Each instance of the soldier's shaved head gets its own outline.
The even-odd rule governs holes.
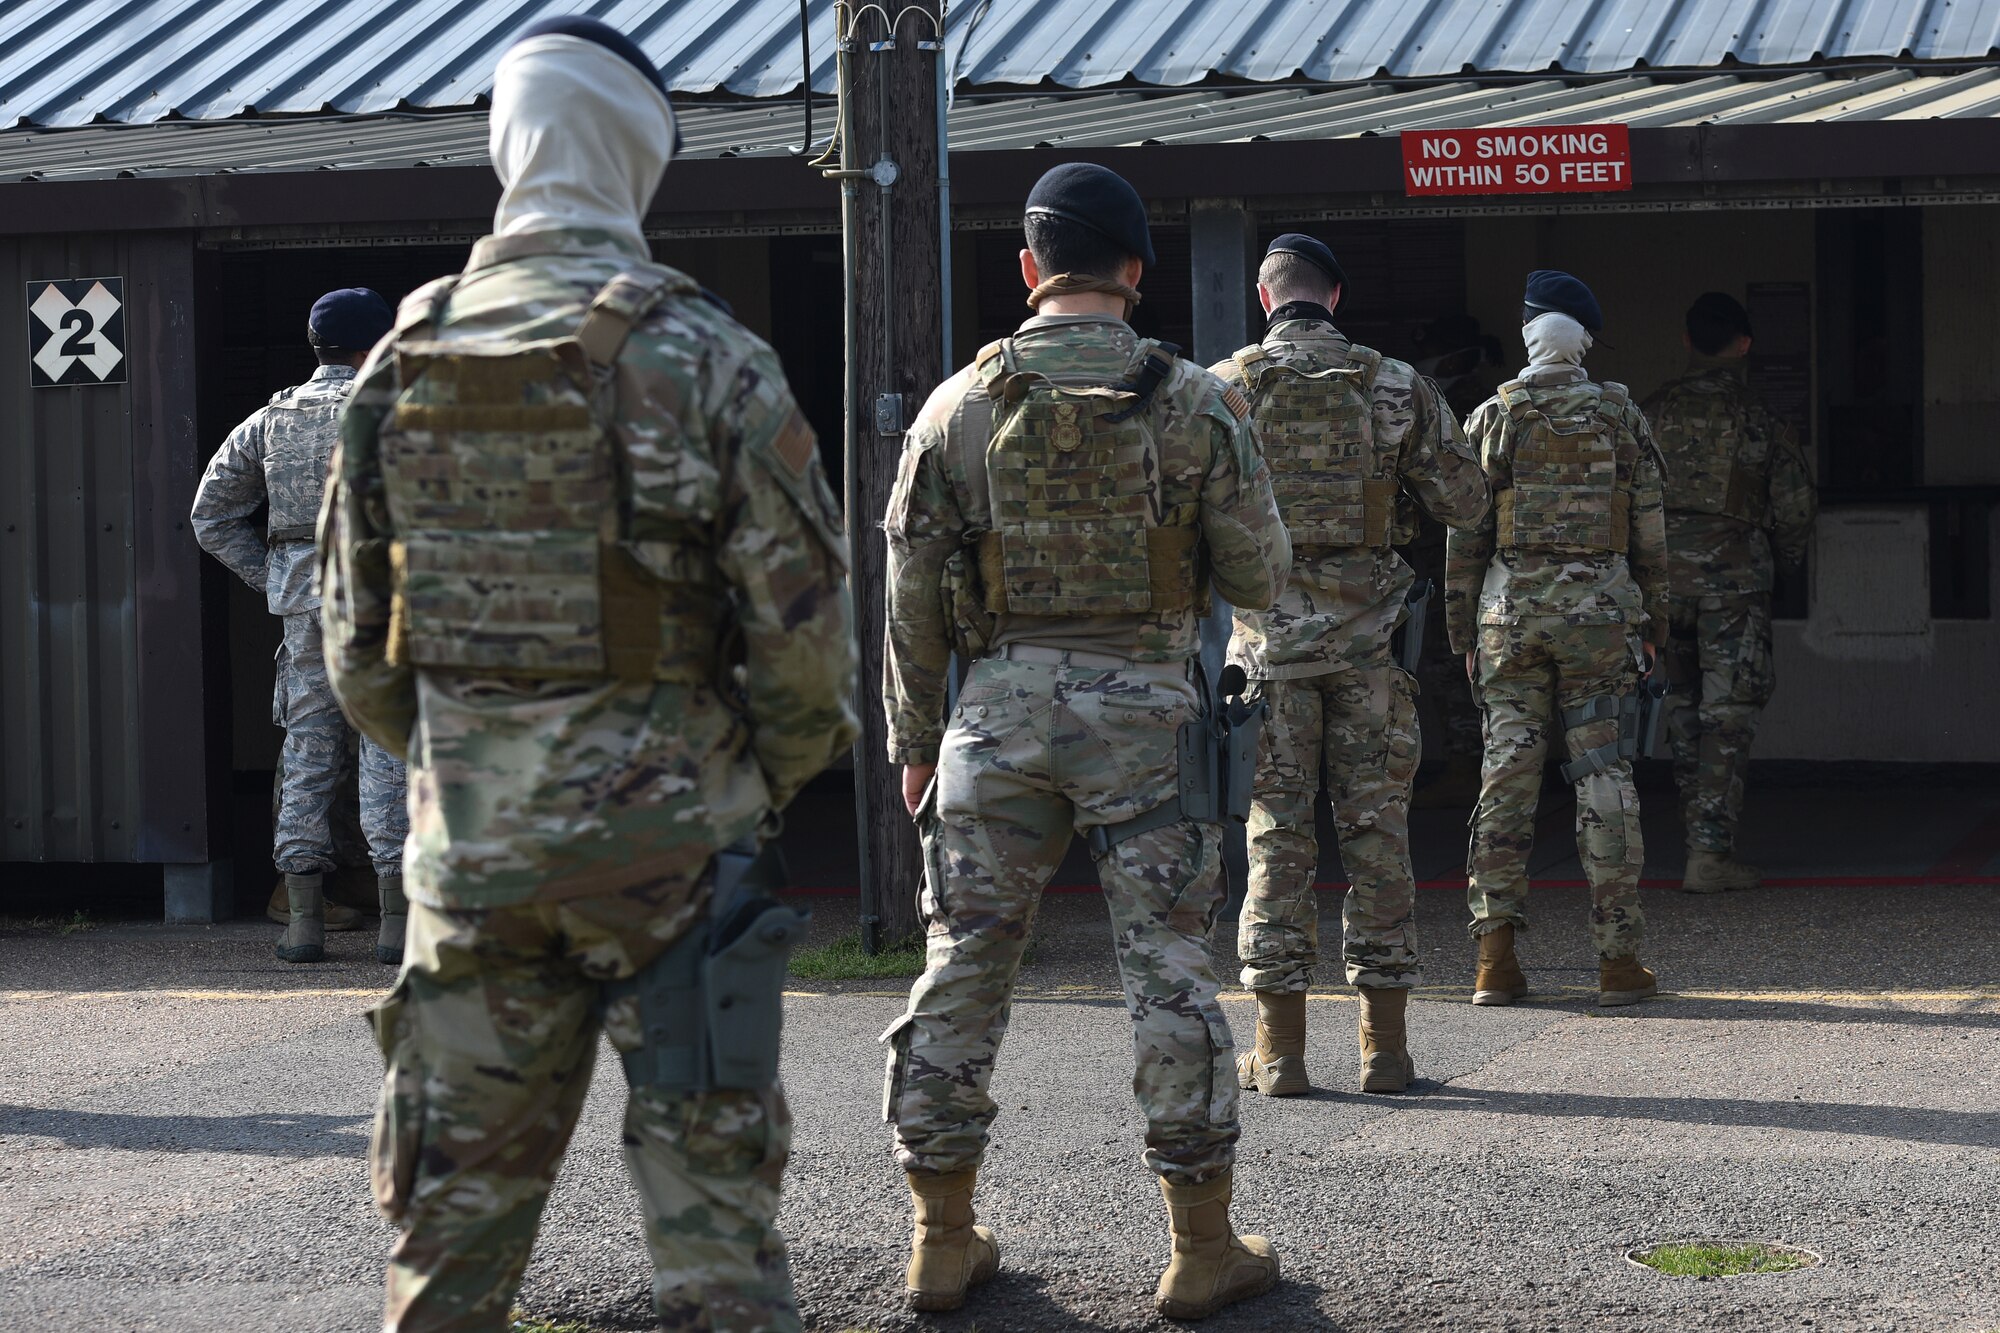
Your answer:
[[[1304,301],[1330,307],[1338,289],[1324,269],[1306,258],[1287,252],[1269,253],[1263,260],[1258,271],[1258,281],[1274,306],[1293,301]]]

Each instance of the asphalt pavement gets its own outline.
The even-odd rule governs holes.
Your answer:
[[[1216,1330],[1894,1330],[1981,1333],[2000,1325],[2000,892],[1986,883],[1890,887],[1792,885],[1710,899],[1648,889],[1652,960],[1672,994],[1630,1010],[1595,1010],[1581,891],[1539,888],[1523,954],[1539,996],[1513,1009],[1473,1009],[1460,894],[1427,889],[1418,902],[1431,973],[1409,1016],[1421,1084],[1414,1095],[1389,1099],[1352,1093],[1354,1005],[1331,982],[1312,1006],[1312,1097],[1245,1101],[1236,1215],[1278,1245],[1286,1277],[1275,1293],[1203,1324]],[[371,934],[335,935],[329,964],[289,969],[269,956],[275,926],[0,929],[0,1329],[363,1330],[376,1326],[389,1229],[371,1211],[363,1153],[380,1069],[358,1013],[390,978],[369,959]],[[786,1067],[798,1128],[783,1217],[809,1329],[1007,1333],[1164,1328],[1149,1300],[1169,1243],[1155,1183],[1139,1163],[1141,1122],[1129,1093],[1131,1046],[1101,901],[1060,893],[1047,898],[994,1087],[1002,1108],[978,1199],[1003,1248],[1003,1273],[955,1316],[916,1318],[899,1306],[909,1213],[880,1109],[880,1033],[902,1008],[902,983],[862,982],[804,990],[789,1001]],[[649,1271],[617,1144],[622,1079],[607,1057],[549,1209],[522,1307],[605,1330],[647,1327]],[[1825,1263],[1788,1274],[1705,1281],[1662,1277],[1625,1261],[1630,1246],[1679,1237],[1756,1237],[1810,1247]],[[849,899],[812,897],[820,938],[851,928]],[[1322,898],[1326,938],[1337,938],[1337,896]],[[1235,969],[1227,926],[1215,939],[1222,972]],[[1252,1009],[1239,992],[1228,1011],[1246,1034]]]

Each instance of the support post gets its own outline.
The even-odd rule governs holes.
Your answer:
[[[846,355],[851,359],[846,421],[848,519],[854,555],[852,577],[861,660],[858,696],[862,730],[856,753],[855,782],[864,910],[864,943],[872,948],[916,935],[923,857],[901,794],[901,773],[886,760],[886,724],[880,702],[885,622],[886,544],[880,527],[896,474],[903,431],[943,376],[943,295],[938,69],[945,56],[938,31],[938,0],[907,0],[896,9],[897,27],[889,32],[878,7],[863,7],[844,54],[848,66],[843,163],[845,186],[853,187],[844,222],[851,230],[852,300]]]
[[[190,864],[167,864],[163,866],[164,898],[164,921],[168,924],[193,924],[226,921],[234,915],[233,862],[226,860]]]
[[[1255,287],[1257,268],[1255,217],[1239,198],[1191,199],[1189,221],[1194,303],[1193,315],[1194,355],[1204,365],[1213,365],[1248,344],[1258,326]],[[1202,659],[1211,683],[1219,677],[1231,631],[1231,607],[1217,593],[1213,610],[1201,627]],[[1233,915],[1240,909],[1248,878],[1246,837],[1242,827],[1226,824],[1222,862],[1229,890],[1228,914]]]

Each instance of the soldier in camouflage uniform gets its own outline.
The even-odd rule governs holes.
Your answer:
[[[675,141],[663,80],[634,43],[593,19],[533,23],[499,61],[492,98],[491,152],[503,187],[494,233],[474,246],[467,268],[408,297],[393,337],[365,366],[345,420],[321,541],[333,683],[352,716],[384,745],[411,741],[410,954],[394,994],[371,1015],[388,1066],[370,1153],[377,1204],[401,1229],[388,1269],[388,1330],[503,1330],[604,1032],[626,1063],[625,1161],[643,1200],[658,1316],[668,1330],[798,1331],[785,1243],[773,1227],[791,1123],[775,1070],[784,954],[764,957],[753,988],[721,991],[720,960],[765,937],[766,908],[743,933],[735,896],[716,903],[719,852],[760,830],[858,734],[851,702],[855,664],[840,517],[776,356],[673,269],[651,262],[641,226]]]
[[[1265,339],[1212,368],[1248,398],[1292,544],[1293,564],[1285,591],[1271,610],[1237,612],[1229,659],[1260,685],[1272,712],[1262,734],[1249,827],[1250,877],[1238,927],[1243,984],[1258,996],[1256,1047],[1237,1058],[1240,1085],[1273,1096],[1305,1093],[1306,997],[1318,956],[1316,797],[1325,776],[1350,885],[1343,907],[1345,977],[1360,992],[1360,1088],[1367,1092],[1404,1092],[1414,1072],[1406,1041],[1406,1000],[1422,978],[1414,932],[1415,890],[1408,841],[1408,795],[1421,750],[1414,680],[1391,658],[1391,642],[1416,576],[1391,547],[1399,501],[1455,528],[1478,521],[1489,507],[1487,482],[1435,387],[1409,366],[1347,340],[1333,322],[1346,277],[1329,249],[1314,238],[1289,233],[1272,242],[1259,273],[1258,294],[1269,320]]]
[[[1529,275],[1522,319],[1531,364],[1472,415],[1465,428],[1493,487],[1490,518],[1448,537],[1447,622],[1453,648],[1464,654],[1486,718],[1482,789],[1472,822],[1468,897],[1480,956],[1473,1003],[1507,1005],[1529,991],[1514,951],[1515,933],[1527,927],[1528,868],[1545,759],[1558,730],[1569,761],[1562,770],[1577,792],[1576,838],[1592,894],[1591,927],[1600,958],[1600,1005],[1631,1004],[1657,991],[1657,980],[1636,958],[1644,927],[1637,888],[1643,857],[1638,801],[1621,736],[1633,733],[1639,674],[1650,668],[1667,626],[1667,571],[1660,463],[1645,419],[1620,385],[1592,383],[1581,365],[1602,317],[1589,288],[1568,274],[1541,270]]]
[[[1756,721],[1772,693],[1771,600],[1776,557],[1794,568],[1803,561],[1816,512],[1816,496],[1807,463],[1789,428],[1770,413],[1744,381],[1752,333],[1747,311],[1725,293],[1709,292],[1695,300],[1684,320],[1691,365],[1682,377],[1663,386],[1644,404],[1666,464],[1665,498],[1672,596],[1666,655],[1672,688],[1669,724],[1687,844],[1684,890],[1703,893],[1753,887],[1760,881],[1757,869],[1733,857]]]
[[[1222,903],[1219,826],[1181,816],[1176,736],[1198,707],[1193,665],[1208,578],[1236,606],[1266,608],[1281,587],[1290,552],[1240,394],[1162,345],[1138,339],[1126,322],[1152,252],[1143,205],[1127,183],[1102,167],[1075,163],[1049,172],[1029,195],[1022,269],[1036,316],[936,389],[908,436],[885,524],[889,546],[888,641],[884,692],[891,752],[925,845],[928,960],[905,1015],[890,1027],[886,1105],[917,1212],[906,1290],[915,1309],[953,1309],[999,1262],[991,1232],[972,1226],[974,1181],[997,1109],[987,1090],[1006,1025],[1010,993],[1039,898],[1075,833],[1088,835],[1114,924],[1138,1059],[1134,1088],[1147,1122],[1145,1162],[1161,1177],[1175,1244],[1155,1302],[1169,1316],[1197,1317],[1273,1285],[1278,1261],[1262,1238],[1232,1234],[1229,1199],[1238,1126],[1231,1039],[1205,943]],[[955,646],[973,662],[947,729],[944,722],[947,662]]]
[[[368,289],[345,289],[322,296],[309,313],[308,334],[321,365],[308,382],[281,391],[233,431],[208,464],[195,499],[191,520],[198,543],[265,596],[270,613],[284,618],[284,637],[278,656],[272,720],[285,731],[273,861],[284,877],[290,919],[276,952],[287,963],[315,962],[324,958],[325,880],[336,867],[335,807],[350,760],[352,734],[329,685],[323,651],[312,541],[342,410],[365,352],[388,330],[391,316],[385,300]],[[402,880],[403,850],[409,827],[402,749],[388,750],[364,737],[359,752],[361,822],[378,883],[382,916],[376,956],[384,963],[400,963],[406,914]],[[260,506],[269,509],[263,532],[249,520]]]

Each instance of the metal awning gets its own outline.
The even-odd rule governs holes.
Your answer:
[[[1417,83],[1165,93],[1126,91],[1071,96],[1041,95],[960,100],[949,117],[954,152],[1043,148],[1085,150],[1150,146],[1330,140],[1390,135],[1402,130],[1618,122],[1641,128],[2000,119],[2000,66],[1983,66],[1949,74],[1893,69],[1849,75],[1813,72],[1766,76],[1718,74],[1684,78],[1638,75],[1583,81],[1553,77],[1505,81],[1466,79]],[[0,183],[485,165],[487,114],[479,112],[290,118],[0,132]],[[682,106],[684,158],[785,158],[799,145],[803,123],[796,103]],[[814,122],[822,136],[831,124],[831,107],[821,107]],[[1967,162],[1968,172],[1993,165]]]

